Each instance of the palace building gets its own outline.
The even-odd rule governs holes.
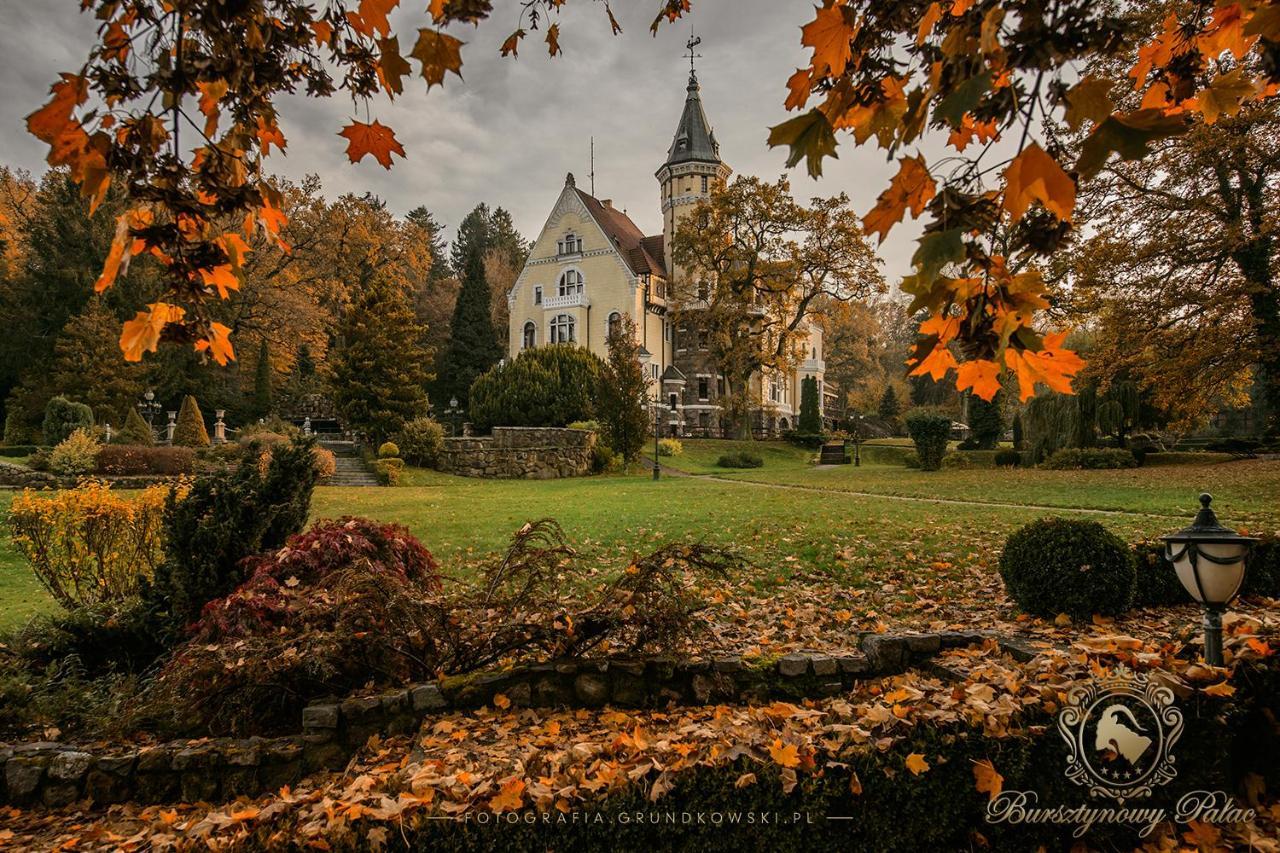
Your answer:
[[[599,199],[577,187],[572,173],[567,176],[562,190],[532,248],[525,265],[508,294],[510,314],[509,354],[549,343],[572,342],[605,358],[608,332],[625,317],[633,318],[651,393],[662,401],[665,435],[720,436],[729,425],[721,423],[717,400],[725,388],[693,322],[673,323],[668,286],[680,274],[672,265],[671,243],[676,224],[732,175],[702,106],[697,76],[691,69],[683,111],[665,160],[656,172],[663,218],[663,233],[647,237],[611,199]],[[789,375],[756,375],[749,388],[754,402],[753,430],[767,434],[794,428],[799,413],[801,381],[813,375],[822,391],[825,366],[820,328],[807,328],[806,359]]]

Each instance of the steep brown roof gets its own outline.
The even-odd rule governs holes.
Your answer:
[[[666,275],[663,261],[662,236],[646,237],[625,213],[611,206],[607,206],[591,195],[575,188],[576,192],[584,205],[626,261],[634,274],[650,274]],[[652,250],[656,240],[657,252]]]

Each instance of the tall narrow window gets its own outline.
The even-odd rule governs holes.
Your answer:
[[[543,300],[543,290],[542,286],[535,286],[533,293],[533,301],[535,305],[541,305]]]
[[[678,403],[679,398],[677,393],[673,392],[669,394],[669,408],[673,411],[677,409]]]
[[[707,377],[700,377],[698,381],[698,395],[700,400],[705,400],[709,399],[709,381]]]
[[[704,194],[708,192],[709,186],[709,180],[708,176],[701,176],[701,190]]]
[[[613,312],[609,314],[607,322],[607,332],[608,336],[612,337],[621,333],[622,329],[622,320],[621,315],[617,312]]]
[[[572,315],[560,314],[552,320],[550,328],[550,339],[552,343],[567,343],[576,342],[576,321]]]
[[[535,324],[531,321],[524,323],[523,332],[523,349],[529,349],[535,347],[536,328]]]
[[[583,277],[580,272],[573,270],[568,270],[560,277],[558,285],[558,292],[559,296],[580,295],[583,291]]]

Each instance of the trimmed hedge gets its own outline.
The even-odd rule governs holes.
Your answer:
[[[196,451],[186,447],[163,447],[136,445],[106,445],[99,450],[96,457],[95,473],[118,476],[133,475],[179,475],[193,473]]]
[[[782,437],[791,444],[807,449],[815,450],[820,448],[830,440],[830,436],[826,434],[818,432],[812,433],[806,433],[792,430],[783,432]]]
[[[12,445],[0,447],[0,457],[23,457],[28,456],[40,449],[37,445]]]
[[[1019,467],[1021,464],[1021,453],[1016,449],[1005,448],[996,451],[992,461],[996,467]]]
[[[1043,468],[1057,470],[1087,469],[1091,470],[1108,469],[1121,469],[1138,467],[1140,462],[1133,452],[1127,449],[1109,448],[1065,448],[1056,451],[1042,464]]]
[[[764,462],[760,455],[751,451],[740,451],[721,455],[717,461],[717,466],[724,468],[758,468],[763,466]]]
[[[1066,519],[1043,519],[1020,528],[1008,537],[1000,556],[999,570],[1009,594],[1025,612],[1050,618],[1064,612],[1074,617],[1087,618],[1093,614],[1118,615],[1129,610],[1134,600],[1136,577],[1135,559],[1131,548],[1098,522]]]
[[[951,420],[946,416],[925,411],[917,411],[908,414],[905,421],[908,432],[912,439],[922,470],[930,471],[939,470],[942,466],[942,461],[946,453],[951,426]]]

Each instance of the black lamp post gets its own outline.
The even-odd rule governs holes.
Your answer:
[[[1200,495],[1201,508],[1191,525],[1174,534],[1161,537],[1166,542],[1166,557],[1173,565],[1180,581],[1194,599],[1201,603],[1204,609],[1204,654],[1206,663],[1213,666],[1223,666],[1222,643],[1222,613],[1238,592],[1244,580],[1246,556],[1258,540],[1253,537],[1242,536],[1220,524],[1210,505],[1212,498],[1208,493]]]
[[[457,420],[460,415],[462,415],[462,411],[459,407],[459,402],[456,396],[452,396],[449,402],[449,406],[444,413],[448,419],[450,427],[450,436],[456,436],[458,432],[458,425]]]
[[[661,424],[661,402],[660,397],[656,392],[653,398],[654,422],[654,447],[653,480],[660,480],[659,443]]]
[[[161,403],[155,400],[155,394],[153,390],[149,389],[144,393],[144,399],[137,404],[137,407],[145,419],[150,429],[154,432],[154,426],[153,421],[154,417],[163,407]]]
[[[855,467],[860,467],[860,446],[862,442],[861,431],[863,416],[856,413],[852,419],[852,423],[854,435],[853,439],[854,443],[855,453],[854,463]]]

